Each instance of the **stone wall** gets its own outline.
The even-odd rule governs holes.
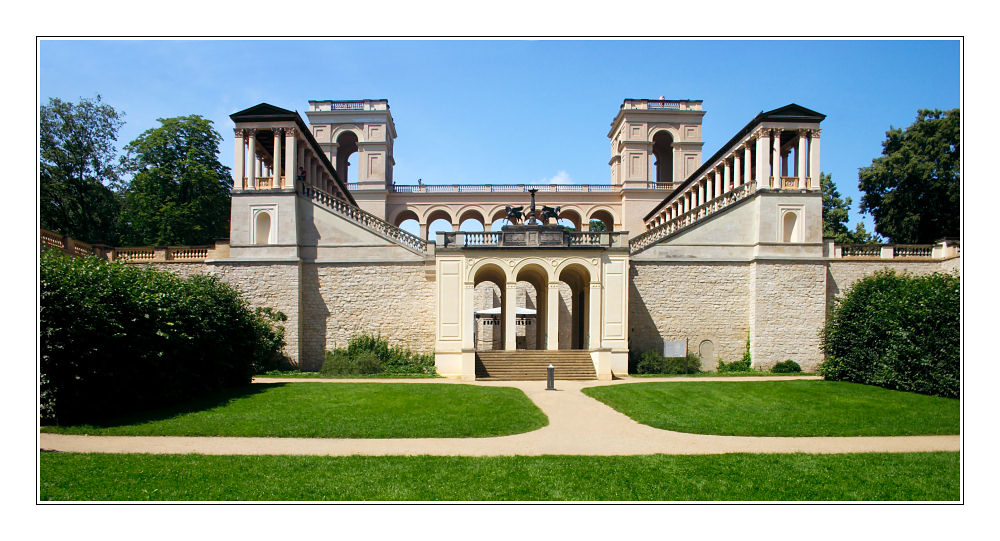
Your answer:
[[[688,340],[688,351],[700,353],[704,341],[706,352],[714,349],[714,358],[702,359],[702,370],[714,370],[720,357],[727,362],[743,358],[749,324],[749,265],[745,263],[730,263],[642,262],[632,261],[629,295],[629,342],[632,353],[640,353],[649,349],[662,350],[664,340]]]
[[[768,369],[778,362],[790,359],[796,362],[806,371],[814,371],[823,358],[820,346],[820,333],[825,321],[827,264],[823,262],[758,261],[751,264],[750,288],[753,311],[750,315],[751,327],[750,336],[752,363],[753,368]]]
[[[364,333],[380,334],[392,344],[406,347],[416,352],[433,353],[435,337],[435,283],[426,277],[424,263],[304,263],[302,270],[301,308],[302,312],[302,369],[315,371],[321,366],[326,351],[345,346],[351,337]]]
[[[889,268],[897,271],[920,275],[936,272],[950,272],[958,270],[960,263],[959,257],[943,261],[892,261],[831,259],[828,264],[827,285],[827,304],[832,307],[833,299],[841,295],[846,291],[858,280],[879,270]]]

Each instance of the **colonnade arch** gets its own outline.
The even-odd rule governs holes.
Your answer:
[[[447,202],[447,194],[442,194],[443,201],[427,205],[417,204],[393,205],[388,209],[387,220],[399,228],[407,220],[415,220],[416,226],[408,222],[405,229],[425,239],[434,240],[432,222],[439,220],[449,223],[451,228],[444,228],[442,224],[438,224],[438,229],[451,231],[456,230],[480,231],[479,226],[472,226],[472,221],[482,225],[482,231],[499,231],[504,225],[510,225],[506,218],[506,205],[484,203],[466,204],[451,204]],[[571,204],[562,206],[556,223],[581,231],[589,231],[591,220],[601,221],[609,231],[620,229],[622,221],[621,209],[610,205]]]
[[[499,290],[500,304],[498,312],[492,305],[481,312],[489,314],[490,333],[500,332],[499,341],[484,340],[474,335],[472,343],[477,350],[497,348],[507,350],[524,349],[533,344],[529,349],[589,349],[594,342],[591,335],[592,310],[599,310],[599,302],[592,302],[591,293],[593,289],[592,277],[599,275],[599,270],[593,263],[581,258],[569,258],[556,265],[555,261],[532,257],[513,264],[498,259],[477,262],[470,271],[470,282],[475,291],[482,291],[481,284],[488,283]],[[534,309],[533,323],[528,323],[529,315],[523,317],[521,323],[527,331],[523,342],[518,341],[518,284],[524,284],[534,290],[534,302],[525,301],[525,308]],[[469,305],[466,318],[475,324],[474,333],[483,332],[486,320],[476,316],[476,307]],[[571,329],[561,337],[560,329]],[[533,339],[527,337],[529,331]]]

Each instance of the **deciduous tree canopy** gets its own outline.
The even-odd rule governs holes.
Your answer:
[[[135,245],[188,245],[207,244],[217,239],[228,237],[229,229],[231,179],[229,169],[219,162],[217,154],[222,137],[213,129],[211,121],[195,115],[158,120],[162,126],[147,131],[126,146],[122,164],[134,176],[127,187],[122,215],[124,243]]]
[[[124,123],[122,113],[103,103],[99,95],[94,99],[83,99],[77,104],[53,98],[40,108],[39,141],[40,163],[40,226],[87,242],[114,244],[118,242],[117,221],[121,199],[109,188],[119,181],[115,147],[118,131]]]
[[[856,226],[854,231],[849,230],[846,224],[849,218],[849,214],[852,202],[851,198],[841,199],[841,195],[833,182],[830,174],[821,173],[821,186],[823,194],[822,200],[823,212],[823,238],[832,238],[839,243],[867,243],[880,242],[877,237],[866,231],[864,224],[859,222]]]
[[[859,169],[859,188],[863,193],[859,210],[873,214],[876,232],[896,243],[930,243],[945,237],[958,237],[960,233],[960,109],[946,110],[919,110],[916,121],[906,129],[890,129],[883,144],[882,156],[874,160],[871,166]]]

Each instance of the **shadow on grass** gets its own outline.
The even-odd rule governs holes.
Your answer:
[[[180,415],[202,411],[224,406],[236,399],[243,398],[265,392],[270,389],[286,385],[286,383],[256,383],[224,390],[199,398],[187,400],[173,405],[146,410],[134,412],[100,420],[58,426],[68,427],[85,425],[97,428],[106,428],[136,424],[169,419]]]

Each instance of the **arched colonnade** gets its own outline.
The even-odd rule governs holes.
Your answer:
[[[516,336],[517,282],[528,282],[535,289],[536,323],[534,327],[536,349],[560,350],[559,329],[563,326],[571,326],[570,338],[567,349],[588,349],[599,342],[600,303],[599,260],[574,257],[563,259],[531,257],[520,260],[511,260],[500,258],[484,258],[470,265],[465,287],[471,291],[484,282],[490,282],[500,289],[500,327],[502,350],[517,350]],[[561,284],[567,284],[571,293],[568,317],[560,321],[559,292]],[[474,324],[474,309],[471,299],[465,305],[465,320]],[[473,347],[474,341],[467,336],[469,349]]]
[[[398,227],[411,220],[417,222],[420,237],[427,240],[434,240],[430,235],[430,227],[435,221],[442,220],[450,224],[452,231],[466,230],[461,226],[469,221],[476,222],[484,231],[497,230],[506,223],[505,205],[471,205],[459,206],[443,204],[424,206],[406,206],[391,210],[387,221]],[[589,231],[591,220],[602,222],[607,231],[614,231],[621,228],[620,206],[602,205],[570,205],[562,206],[559,216],[561,222],[578,231]],[[541,210],[541,203],[536,207]]]

